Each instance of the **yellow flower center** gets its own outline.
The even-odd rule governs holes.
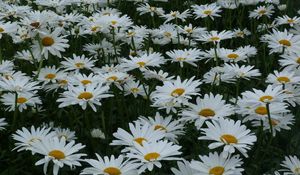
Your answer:
[[[299,65],[300,63],[300,57],[299,58],[298,57],[296,61]]]
[[[280,44],[284,46],[290,47],[291,46],[291,42],[285,39],[283,39],[279,41],[279,45]]]
[[[91,29],[92,32],[95,32],[101,27],[97,26],[93,26]]]
[[[230,59],[236,59],[240,56],[238,54],[232,53],[233,54],[229,54],[226,56]]]
[[[50,79],[51,80],[55,78],[57,76],[54,74],[50,73],[46,75],[45,78],[46,79]]]
[[[59,80],[58,83],[62,85],[65,85],[69,82],[66,80]]]
[[[294,169],[294,173],[296,174],[300,174],[300,167],[298,167]]]
[[[209,108],[205,108],[201,110],[198,114],[198,115],[206,117],[211,117],[215,116],[215,114],[214,110],[213,110]]]
[[[271,120],[271,125],[274,126],[278,125],[280,122],[278,120],[272,119]]]
[[[86,65],[84,63],[78,62],[80,63],[75,63],[75,66],[78,68],[82,68]]]
[[[292,19],[288,19],[287,22],[290,24],[295,22],[296,21]]]
[[[106,79],[109,81],[117,81],[118,79],[118,77],[116,76],[112,76]]]
[[[91,84],[93,82],[89,80],[83,80],[80,82],[84,85]]]
[[[211,15],[212,13],[212,11],[210,10],[206,10],[202,12],[206,15]]]
[[[4,29],[0,27],[0,33],[4,32],[5,30]]]
[[[288,77],[282,76],[284,77],[278,77],[277,80],[278,81],[281,83],[286,83],[290,82],[290,79]]]
[[[224,167],[220,166],[218,166],[211,168],[209,171],[209,175],[223,175],[224,171],[225,171]]]
[[[183,57],[179,57],[175,59],[178,61],[185,61],[187,59]]]
[[[155,130],[162,130],[167,131],[167,130],[164,126],[160,125],[156,125],[154,129]]]
[[[144,159],[148,161],[157,160],[160,156],[160,154],[156,152],[151,152],[153,153],[149,153],[144,156]]]
[[[50,37],[44,37],[42,40],[42,44],[44,47],[48,47],[53,45],[54,43],[54,39]]]
[[[120,169],[119,169],[115,167],[107,167],[109,168],[105,168],[103,171],[108,174],[111,175],[121,175],[121,173]]]
[[[274,99],[272,98],[274,97],[267,95],[265,96],[260,97],[260,99],[258,99],[262,102],[268,102]]]
[[[262,115],[267,115],[267,108],[263,106],[260,106],[255,109],[255,113]]]
[[[78,95],[78,99],[81,99],[88,100],[92,98],[93,98],[93,94],[89,92],[83,92]]]
[[[193,29],[189,28],[185,30],[188,34],[189,33],[193,32]]]
[[[220,38],[216,36],[215,37],[211,37],[210,40],[212,41],[216,41],[220,40]]]
[[[145,67],[146,63],[144,62],[138,62],[136,63],[140,66],[138,67]]]
[[[54,150],[50,151],[48,155],[55,158],[55,159],[60,160],[65,158],[65,155],[62,151],[58,150]]]
[[[139,89],[137,88],[131,88],[131,92],[135,93],[139,92]]]
[[[151,6],[150,9],[152,12],[156,10],[156,7]]]
[[[142,142],[144,141],[148,141],[146,139],[142,137],[139,137],[133,140],[139,144],[139,145],[143,146]]]
[[[261,15],[264,15],[267,11],[263,9],[264,10],[260,10],[258,13]]]
[[[181,96],[185,91],[186,90],[182,88],[178,88],[174,90],[173,90],[171,94],[171,96],[176,97]]]
[[[221,136],[220,139],[220,140],[226,144],[234,144],[238,143],[238,141],[235,136],[229,134],[225,134]]]
[[[173,35],[169,32],[164,32],[164,35],[169,38]]]
[[[19,97],[18,99],[17,97],[17,103],[22,104],[27,102],[28,101],[27,98],[23,97]]]
[[[40,24],[39,22],[34,22],[29,25],[35,28],[39,28]]]
[[[111,23],[112,25],[116,25],[117,23],[117,21],[116,20],[112,20]]]

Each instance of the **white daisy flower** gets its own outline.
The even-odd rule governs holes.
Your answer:
[[[171,102],[182,104],[187,104],[187,101],[193,97],[190,96],[198,95],[199,90],[198,86],[202,84],[199,80],[194,80],[195,77],[181,81],[181,78],[178,76],[176,80],[172,81],[167,81],[163,82],[163,86],[156,86],[156,90],[151,94],[151,98],[154,102],[154,106],[158,103],[162,103]]]
[[[5,120],[7,119],[3,118],[0,118],[0,131],[5,129],[5,128],[8,124]]]
[[[183,116],[182,120],[192,121],[195,122],[195,126],[199,129],[201,128],[205,121],[210,119],[213,120],[217,120],[220,118],[226,117],[231,115],[234,114],[234,109],[232,105],[228,104],[226,104],[225,100],[222,100],[223,96],[218,94],[214,96],[211,92],[210,94],[206,94],[205,93],[204,98],[197,97],[196,101],[196,105],[191,103],[187,106],[190,108],[182,110],[181,114]]]
[[[143,123],[147,123],[154,127],[152,128],[155,130],[162,130],[165,134],[165,138],[173,142],[177,143],[177,137],[184,134],[183,128],[184,130],[184,125],[182,122],[181,124],[179,120],[172,120],[172,116],[170,114],[169,116],[164,118],[165,117],[161,116],[159,112],[156,112],[156,116],[155,114],[154,118],[150,117],[146,118],[147,117],[139,117],[138,121],[142,122]]]
[[[139,144],[135,143],[133,147],[129,148],[130,152],[125,155],[129,158],[132,159],[138,163],[140,164],[140,168],[138,170],[139,174],[143,172],[147,169],[150,171],[152,171],[154,167],[155,166],[159,168],[163,167],[162,166],[161,161],[168,160],[179,160],[181,159],[176,156],[178,156],[182,153],[178,151],[181,149],[181,146],[175,145],[171,142],[165,141],[159,141],[157,142],[153,142],[149,143],[147,142],[143,142],[143,147]]]
[[[221,7],[216,4],[217,3],[211,3],[213,4],[198,5],[193,5],[192,7],[194,12],[192,12],[196,15],[196,19],[200,18],[204,18],[209,17],[213,20],[214,20],[214,17],[220,17],[222,16],[218,14],[221,12],[222,12]]]
[[[104,98],[110,97],[114,95],[108,94],[109,86],[105,85],[101,85],[100,83],[96,85],[92,84],[88,86],[79,86],[73,87],[75,86],[69,86],[67,91],[63,92],[58,100],[57,98],[57,102],[60,102],[59,107],[60,108],[66,107],[67,106],[79,104],[82,108],[84,110],[86,109],[87,105],[91,106],[91,107],[94,111],[98,111],[97,110],[95,105],[101,106],[101,104],[100,100]]]
[[[192,160],[190,164],[190,167],[195,171],[194,175],[241,175],[244,170],[241,166],[243,164],[242,160],[239,155],[237,155],[230,157],[224,157],[220,155],[216,152],[212,153],[208,153],[210,154],[207,156],[199,156],[199,157],[201,161]]]
[[[299,84],[300,80],[300,77],[295,75],[295,72],[284,70],[280,72],[279,73],[276,69],[274,72],[274,74],[269,74],[267,78],[266,82],[269,83],[276,85],[280,85],[293,84]]]
[[[201,51],[199,49],[193,48],[193,49],[175,50],[166,52],[166,54],[172,59],[167,59],[170,60],[172,62],[179,62],[181,68],[182,67],[184,62],[193,65],[191,66],[196,66],[198,65],[194,63],[198,61],[201,54]]]
[[[54,128],[55,137],[58,137],[60,139],[64,138],[67,141],[71,141],[76,139],[75,132],[70,130],[69,128],[64,128],[56,127],[58,128]]]
[[[266,16],[266,17],[270,18],[274,12],[274,6],[272,5],[268,5],[266,6],[258,6],[255,10],[251,11],[250,12],[249,16],[250,18],[254,18],[258,19],[262,17],[262,16]]]
[[[51,128],[46,128],[48,127],[39,128],[41,127],[36,128],[33,126],[32,125],[29,131],[26,127],[22,127],[22,130],[17,130],[12,136],[15,141],[18,141],[15,144],[16,147],[12,150],[16,150],[19,152],[25,150],[29,150],[32,146],[32,144],[36,142],[40,142],[44,139],[50,139],[54,137],[55,133],[51,131]]]
[[[59,168],[62,168],[65,164],[71,167],[72,168],[75,166],[81,166],[80,162],[78,161],[81,161],[81,157],[86,155],[87,154],[77,153],[80,149],[84,148],[85,146],[79,143],[77,144],[73,141],[66,143],[66,139],[60,139],[56,137],[55,137],[51,139],[43,139],[39,142],[34,142],[30,148],[30,150],[34,152],[44,156],[44,158],[36,162],[35,165],[40,165],[44,164],[43,170],[46,175],[49,162],[53,162],[53,175],[58,175]]]
[[[234,120],[221,118],[217,121],[213,120],[210,122],[206,122],[206,124],[208,128],[202,128],[201,130],[204,135],[199,137],[200,140],[213,140],[214,142],[210,144],[209,144],[208,148],[213,149],[224,146],[222,155],[225,157],[234,153],[236,149],[246,157],[248,157],[247,152],[251,147],[257,139],[255,135],[248,129],[247,129],[245,125],[241,125],[241,121],[239,119],[236,123]]]
[[[179,161],[177,163],[178,169],[174,168],[171,168],[171,170],[173,174],[174,175],[193,175],[197,172],[195,170],[190,167],[190,163],[185,160],[181,161],[183,162]]]
[[[66,71],[73,71],[78,72],[79,70],[86,69],[91,70],[94,66],[95,60],[92,60],[92,58],[86,58],[85,55],[78,56],[74,54],[72,58],[65,58],[66,61],[62,61],[61,63],[63,67],[64,67]]]
[[[109,159],[108,155],[103,158],[96,154],[97,160],[93,159],[85,159],[86,162],[90,164],[91,167],[90,167],[83,169],[81,174],[85,174],[102,175],[138,175],[137,168],[138,168],[138,164],[128,160],[129,159],[125,159],[125,157],[121,155],[120,156],[116,158],[112,155]]]
[[[289,25],[292,27],[295,25],[296,25],[300,24],[300,17],[295,16],[295,17],[292,18],[287,15],[283,15],[282,17],[278,17],[275,19],[278,25],[288,24]]]
[[[300,173],[300,159],[299,161],[298,157],[294,156],[285,156],[285,160],[281,162],[283,163],[280,165],[286,169],[279,170],[282,171],[287,174],[295,175],[299,175]]]
[[[16,98],[16,93],[6,93],[4,94],[3,94],[1,99],[0,100],[7,108],[10,111],[15,111],[16,107],[14,106],[17,105],[17,109],[21,112],[25,109],[26,110],[28,106],[33,107],[34,107],[37,105],[42,104],[41,99],[40,101],[39,97],[35,96],[35,94],[29,93],[17,93],[17,97]]]
[[[196,39],[199,41],[201,41],[207,43],[212,42],[214,44],[218,44],[223,40],[229,39],[233,38],[234,34],[234,33],[230,31],[225,31],[225,30],[220,32],[216,31],[211,31],[207,33],[205,33],[201,35]]]
[[[121,128],[118,128],[117,132],[113,133],[113,136],[118,140],[113,140],[111,144],[109,145],[117,145],[130,146],[134,146],[134,142],[143,146],[146,141],[148,143],[155,142],[164,138],[165,134],[165,132],[161,130],[156,130],[154,129],[155,127],[147,123],[142,123],[137,121],[133,124],[134,123],[129,123],[129,125],[130,133],[126,131]],[[128,151],[128,147],[122,150],[124,152]]]

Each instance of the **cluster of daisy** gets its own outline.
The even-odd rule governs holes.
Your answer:
[[[174,4],[166,0],[143,1],[135,0],[25,0],[2,0],[0,6],[0,107],[8,118],[0,118],[0,131],[12,136],[17,152],[30,151],[34,157],[44,157],[34,164],[44,165],[43,170],[47,175],[49,162],[55,175],[66,165],[72,170],[82,174],[105,175],[134,175],[151,173],[162,174],[166,168],[175,175],[242,175],[246,169],[243,162],[253,155],[259,155],[260,147],[264,147],[264,138],[269,142],[265,145],[271,148],[273,138],[278,136],[282,130],[291,130],[296,121],[297,108],[300,102],[300,17],[287,12],[290,3],[284,4],[278,0],[220,0],[200,2],[175,0]],[[297,156],[285,156],[285,160],[277,165],[285,168],[272,173],[300,174],[300,162]],[[199,155],[186,155],[185,147],[186,137],[197,136],[196,145],[204,145],[208,148]],[[89,140],[85,145],[80,144],[86,138],[99,138],[111,151],[94,150],[92,145],[99,144]],[[28,122],[26,117],[31,115],[43,116],[42,120],[54,122],[37,126],[36,119]],[[68,114],[64,122],[50,115]],[[59,123],[75,129],[53,127]],[[92,152],[96,155],[96,159],[86,158]],[[170,167],[175,162],[179,168]],[[85,168],[74,170],[83,164]],[[96,119],[91,124],[90,118]]]

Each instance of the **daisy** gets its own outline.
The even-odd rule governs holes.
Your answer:
[[[159,168],[163,167],[162,166],[161,161],[168,160],[179,160],[181,159],[176,156],[178,156],[182,153],[178,151],[181,149],[181,146],[175,145],[171,142],[165,141],[160,141],[156,142],[147,143],[149,142],[143,142],[143,147],[139,144],[135,143],[133,147],[129,148],[130,152],[125,156],[133,160],[141,166],[138,170],[139,174],[143,172],[147,169],[150,171],[152,171],[154,167],[155,166]]]
[[[273,133],[274,138],[276,136],[276,132],[280,132],[282,130],[289,130],[291,129],[290,125],[293,125],[295,121],[295,116],[291,114],[284,115],[284,113],[281,117],[273,118],[272,117],[271,122]],[[270,122],[267,120],[263,120],[263,130],[265,130],[269,131],[270,129]],[[261,126],[261,122],[257,120],[256,120],[252,122],[253,127],[254,126],[258,126],[257,127]]]
[[[3,74],[8,72],[12,72],[14,67],[14,63],[12,61],[6,60],[2,60],[0,63],[0,74]]]
[[[287,97],[288,99],[288,95],[283,93],[282,87],[278,86],[274,87],[272,85],[268,85],[265,91],[260,90],[256,89],[253,89],[253,93],[252,91],[246,91],[242,93],[243,99],[245,99],[249,105],[258,105],[275,102],[283,102]]]
[[[5,122],[5,118],[0,118],[0,131],[6,129],[4,128],[8,125],[6,121]]]
[[[172,62],[178,62],[180,65],[180,67],[183,67],[183,64],[184,62],[193,65],[191,66],[196,66],[198,65],[194,63],[199,60],[198,58],[200,57],[201,53],[201,51],[195,48],[192,49],[176,50],[166,52],[166,54],[172,59],[168,59]]]
[[[44,158],[36,162],[35,165],[40,165],[44,164],[44,174],[47,174],[47,168],[49,163],[53,161],[53,175],[58,175],[59,168],[62,168],[65,164],[71,167],[72,168],[75,166],[81,166],[80,162],[78,161],[81,161],[81,157],[86,155],[87,154],[77,153],[80,150],[85,147],[85,146],[79,143],[77,144],[73,141],[66,143],[66,139],[60,139],[56,137],[55,137],[51,139],[43,139],[39,142],[35,142],[30,149],[32,151],[39,154],[44,156]]]
[[[296,16],[292,18],[288,17],[290,16],[285,15],[281,17],[278,17],[275,19],[278,25],[287,24],[291,26],[292,27],[295,25],[300,24],[300,17],[296,17]]]
[[[192,7],[194,12],[192,12],[196,15],[196,19],[200,18],[204,18],[209,17],[213,20],[214,20],[214,17],[220,17],[221,15],[217,14],[221,12],[222,12],[221,7],[216,4],[217,3],[211,3],[213,4],[198,5],[193,5]]]
[[[182,104],[186,104],[188,100],[192,98],[191,96],[198,95],[199,90],[198,86],[202,84],[199,80],[194,80],[195,77],[181,81],[181,78],[178,76],[176,80],[172,81],[167,81],[163,82],[163,86],[156,86],[156,90],[151,94],[151,98],[154,102],[154,105],[158,103],[168,102],[172,102]]]
[[[58,80],[55,79],[57,78],[59,73],[60,73],[59,68],[57,68],[54,66],[50,67],[46,66],[47,67],[41,68],[40,72],[37,72],[38,76],[38,80],[44,83],[42,84],[44,85],[50,82],[53,83],[54,83]]]
[[[164,131],[160,130],[155,130],[155,127],[147,123],[136,122],[133,124],[134,123],[129,123],[129,125],[130,133],[120,128],[118,128],[117,132],[113,133],[113,136],[118,140],[113,140],[111,144],[109,145],[117,145],[130,146],[134,146],[134,142],[143,146],[145,142],[149,143],[157,141],[163,139],[165,135]],[[127,147],[122,151],[128,151]]]
[[[17,30],[17,23],[12,22],[14,23],[9,22],[5,23],[1,21],[0,22],[0,40],[4,34],[13,35],[13,32],[14,34]]]
[[[193,175],[197,172],[195,170],[190,167],[190,163],[185,160],[181,161],[178,161],[177,163],[178,169],[174,168],[171,168],[171,170],[173,173],[173,175]]]
[[[295,70],[299,70],[300,64],[300,52],[298,53],[291,53],[280,55],[281,58],[283,58],[279,60],[279,64],[283,67],[285,67],[286,70],[295,71]]]
[[[218,94],[214,96],[211,92],[210,94],[206,94],[205,93],[204,98],[197,97],[196,102],[196,104],[194,104],[190,103],[188,109],[184,109],[181,113],[181,114],[184,118],[181,119],[183,120],[194,121],[197,128],[200,129],[205,121],[210,119],[213,120],[217,120],[220,118],[226,117],[231,115],[234,113],[233,106],[229,104],[226,104],[225,100],[222,100],[223,96]]]
[[[13,92],[35,92],[42,87],[38,86],[39,83],[35,81],[32,81],[30,77],[26,76],[23,73],[17,72],[13,74],[12,75],[5,78],[1,78],[0,81],[0,86],[3,90]]]
[[[84,110],[86,110],[87,105],[90,105],[93,110],[97,112],[95,105],[101,106],[101,104],[100,100],[104,98],[110,97],[114,95],[108,94],[109,86],[100,84],[96,85],[92,84],[88,86],[76,86],[78,87],[73,86],[69,86],[67,91],[63,92],[58,100],[57,98],[57,102],[60,102],[59,107],[60,108],[66,107],[67,106],[79,104],[82,108]]]
[[[216,31],[211,31],[207,33],[200,35],[197,39],[197,40],[202,41],[206,43],[212,42],[214,44],[219,44],[222,40],[231,39],[234,35],[234,33],[230,31],[225,31],[225,30],[220,32]]]
[[[104,139],[106,138],[105,135],[101,129],[95,128],[93,129],[92,129],[90,133],[93,138],[97,138]]]
[[[147,123],[152,126],[154,126],[153,129],[156,130],[162,130],[165,134],[165,136],[164,137],[169,140],[176,143],[177,141],[178,136],[183,135],[184,133],[183,128],[184,130],[184,124],[182,123],[178,120],[172,119],[172,117],[170,114],[169,116],[164,118],[165,117],[161,116],[159,112],[156,112],[156,116],[155,114],[154,118],[150,117],[146,118],[147,117],[139,117],[139,119],[138,120],[143,123]]]
[[[264,35],[262,38],[262,42],[264,42],[268,44],[268,48],[271,48],[270,53],[285,53],[285,51],[288,53],[294,53],[299,50],[300,50],[300,35],[294,35],[290,33],[287,32],[287,30],[284,30],[284,32],[276,31],[278,30],[273,29],[271,34]]]
[[[245,65],[240,66],[237,64],[229,64],[225,63],[224,68],[226,71],[224,72],[232,73],[234,77],[236,77],[238,79],[243,79],[250,80],[248,79],[253,78],[261,76],[261,74],[258,69],[254,69],[254,66],[248,65],[247,66]]]
[[[125,72],[119,71],[110,71],[112,72],[102,73],[104,74],[100,73],[99,75],[103,81],[104,82],[109,85],[112,84],[113,84],[120,88],[121,90],[120,84],[122,84],[126,82],[129,78],[130,75]]]
[[[61,63],[63,67],[64,67],[66,71],[73,71],[78,72],[79,70],[86,69],[91,70],[94,66],[95,60],[92,60],[92,58],[86,58],[85,55],[78,56],[74,54],[72,58],[65,58],[66,61],[62,61]]]
[[[143,96],[141,97],[146,97],[146,96],[148,93],[148,88],[149,90],[148,86],[146,86],[142,84],[138,81],[128,80],[130,81],[126,81],[125,85],[124,83],[124,88],[125,94],[123,95],[127,95],[132,94],[135,98],[139,95]]]
[[[300,173],[300,159],[299,161],[298,157],[294,156],[285,156],[285,160],[281,162],[283,163],[280,165],[286,169],[282,169],[281,171],[283,171],[288,174],[295,175],[299,175]]]
[[[35,42],[34,46],[33,47],[34,52],[41,52],[42,56],[43,54],[45,58],[48,59],[49,51],[52,55],[56,56],[61,57],[61,52],[65,52],[67,47],[69,47],[68,41],[66,38],[65,40],[66,36],[67,35],[61,36],[61,29],[57,28],[51,33],[51,32],[45,32],[40,33],[40,38],[41,48],[38,42]]]
[[[151,6],[147,3],[145,3],[138,6],[140,7],[137,7],[137,10],[140,14],[141,15],[145,14],[150,13],[151,16],[154,16],[155,14],[161,16],[159,15],[163,15],[164,13],[164,12],[163,8],[159,7]]]
[[[199,157],[201,161],[192,160],[190,164],[191,168],[195,171],[194,175],[241,175],[244,170],[241,166],[243,164],[242,160],[239,155],[234,156],[230,157],[224,157],[220,155],[216,152],[212,153],[208,153],[210,154],[207,156],[199,156]]]
[[[6,108],[10,111],[15,111],[15,109],[18,109],[21,113],[24,109],[26,110],[28,106],[33,107],[34,107],[37,105],[42,104],[41,99],[40,101],[39,97],[36,97],[35,94],[29,93],[18,93],[17,95],[14,93],[7,93],[3,94],[1,99],[0,100],[5,106],[9,106]],[[16,104],[17,106],[17,107],[15,106]]]
[[[79,73],[76,74],[70,77],[68,77],[68,82],[69,80],[70,84],[75,85],[90,86],[89,85],[93,84],[97,85],[100,81],[101,83],[101,79],[99,75],[96,75],[92,73],[88,75],[83,74]]]
[[[245,125],[241,125],[241,121],[239,119],[236,123],[234,120],[221,118],[217,121],[213,120],[210,122],[206,122],[206,124],[208,128],[202,128],[201,130],[204,135],[199,137],[200,140],[211,140],[215,141],[207,146],[211,149],[214,149],[219,147],[224,146],[223,151],[223,156],[227,157],[227,155],[230,155],[234,153],[236,149],[246,157],[248,157],[247,152],[250,148],[251,145],[253,145],[257,138],[256,137],[249,129],[247,129]]]
[[[184,22],[186,21],[186,17],[187,18],[190,16],[189,11],[190,10],[185,10],[185,11],[181,13],[178,11],[171,11],[170,13],[166,14],[162,14],[162,17],[166,19],[164,23],[168,23],[168,22],[173,20],[175,19],[177,21],[179,19]]]
[[[266,6],[258,6],[255,10],[251,11],[250,12],[249,16],[250,18],[254,18],[258,19],[264,16],[268,17],[269,18],[271,17],[274,12],[274,7],[273,5],[270,5]]]
[[[276,85],[280,85],[293,84],[299,84],[300,81],[300,77],[295,75],[295,72],[284,70],[280,72],[279,72],[275,70],[274,73],[275,74],[269,74],[267,78],[266,82],[269,83]]]
[[[203,77],[204,79],[202,80],[206,83],[214,84],[218,86],[219,86],[221,82],[231,83],[235,81],[234,76],[231,72],[229,72],[223,67],[221,67],[217,66],[219,67],[214,67],[204,74]]]
[[[160,53],[151,53],[149,54],[144,54],[140,56],[134,57],[130,56],[129,55],[130,59],[122,59],[123,62],[122,65],[126,70],[132,70],[138,68],[141,70],[148,69],[146,68],[153,67],[160,67],[160,65],[164,64],[165,61],[163,57]]]
[[[144,72],[143,70],[144,78],[149,79],[155,79],[163,82],[166,81],[170,81],[176,76],[169,76],[169,73],[167,72],[165,72],[162,70],[157,71],[153,70],[145,70]]]
[[[135,175],[139,174],[137,172],[138,164],[131,162],[133,161],[126,160],[124,156],[120,155],[120,156],[116,158],[113,155],[109,158],[107,155],[103,158],[96,154],[96,156],[98,160],[92,159],[85,159],[86,162],[90,164],[91,167],[90,167],[83,169],[81,174],[85,174],[102,175]]]
[[[59,128],[54,128],[54,131],[53,131],[55,135],[55,137],[58,137],[60,139],[64,138],[67,142],[68,140],[68,142],[76,139],[75,132],[70,130],[71,129],[66,128],[66,129],[58,127]]]
[[[41,142],[44,139],[48,139],[53,138],[55,134],[52,132],[50,126],[49,128],[45,127],[39,128],[41,127],[36,128],[33,126],[32,125],[29,131],[28,129],[24,127],[23,126],[21,130],[18,130],[14,133],[16,134],[12,134],[12,138],[16,141],[18,141],[15,144],[16,147],[12,150],[17,150],[18,152],[31,149],[33,143],[37,142]]]
[[[248,57],[245,51],[243,50],[245,49],[236,49],[238,50],[226,49],[222,48],[218,50],[218,56],[223,60],[225,61],[223,62],[236,62],[243,61],[245,62]]]
[[[234,29],[235,38],[236,37],[245,38],[247,36],[251,35],[251,32],[247,29],[246,28],[242,30],[240,29]]]

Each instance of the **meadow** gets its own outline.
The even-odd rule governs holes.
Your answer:
[[[300,175],[300,0],[101,0],[0,0],[0,175],[77,175],[82,174],[97,175]]]

